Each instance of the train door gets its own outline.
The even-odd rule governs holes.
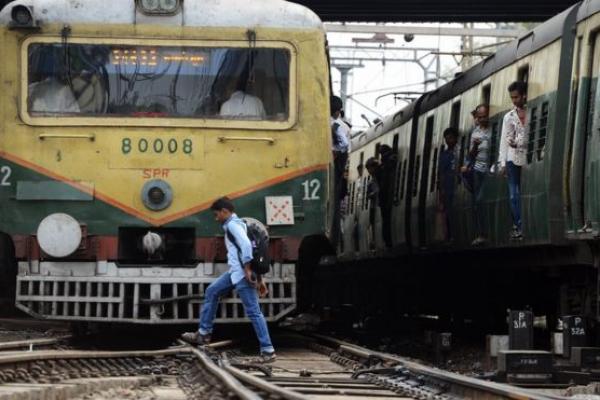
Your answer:
[[[567,188],[567,205],[566,209],[567,215],[567,228],[571,233],[584,226],[583,195],[583,183],[585,160],[584,153],[588,127],[588,104],[594,90],[590,85],[590,73],[593,66],[593,61],[585,63],[584,55],[584,44],[583,35],[579,34],[575,47],[573,61],[572,82],[569,113],[569,137],[567,161],[568,174],[566,182]]]
[[[590,37],[587,58],[583,55],[581,65],[582,71],[574,121],[574,125],[572,125],[573,135],[569,185],[570,209],[572,217],[572,228],[577,229],[578,234],[586,234],[599,230],[600,212],[599,196],[600,162],[600,128],[599,113],[594,111],[599,101],[598,78],[600,74],[600,34],[597,33]]]
[[[419,188],[418,206],[419,246],[422,247],[427,245],[426,234],[426,228],[427,224],[426,217],[426,202],[429,185],[428,182],[430,168],[435,168],[435,166],[430,167],[431,149],[434,125],[434,116],[431,116],[426,119],[425,139],[423,147],[422,156],[421,185],[420,183]]]

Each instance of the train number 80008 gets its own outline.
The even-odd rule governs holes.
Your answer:
[[[193,150],[193,141],[189,139],[178,140],[174,138],[167,139],[159,138],[154,139],[138,138],[140,139],[123,138],[121,144],[121,152],[126,155],[133,153],[151,153],[162,154],[166,153],[171,154],[175,154],[182,151],[185,154],[192,154]]]

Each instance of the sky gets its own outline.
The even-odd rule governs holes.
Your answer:
[[[388,62],[374,61],[364,63],[363,68],[353,68],[349,76],[348,85],[348,94],[350,98],[346,105],[346,117],[352,123],[354,131],[365,129],[368,125],[362,115],[371,121],[393,113],[406,106],[407,101],[396,99],[392,93],[404,91],[424,92],[424,80],[423,69],[413,62]],[[403,35],[387,35],[395,42],[386,45],[390,47],[417,48],[426,48],[441,52],[461,52],[462,37],[448,36],[415,36],[412,41],[406,42]],[[352,41],[353,38],[369,38],[374,35],[366,34],[327,33],[329,46],[379,46],[373,43],[357,44]],[[461,56],[440,55],[440,73],[442,77],[450,78],[462,70],[460,64]],[[340,73],[336,68],[332,68],[331,74],[334,94],[339,95],[340,91]],[[474,48],[496,43],[507,39],[483,38],[474,38]],[[413,26],[446,27],[453,27],[462,28],[463,24],[403,24]],[[436,57],[428,51],[419,52],[419,57],[423,57],[424,63]],[[495,24],[477,24],[475,28],[495,28]],[[483,58],[474,57],[475,63]],[[493,51],[494,47],[485,49],[485,51]],[[433,89],[434,85],[430,83],[429,90]],[[389,56],[393,56],[392,52],[387,52]],[[398,97],[410,97],[402,94]],[[336,64],[334,59],[331,64]]]

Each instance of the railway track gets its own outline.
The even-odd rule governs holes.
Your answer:
[[[431,368],[391,355],[370,350],[324,336],[314,335],[282,334],[275,339],[278,344],[278,360],[271,364],[260,364],[244,351],[244,343],[222,342],[200,348],[182,344],[162,350],[142,351],[87,351],[65,350],[12,351],[0,352],[0,400],[11,399],[28,388],[40,393],[41,388],[68,388],[59,398],[73,398],[75,394],[102,387],[96,382],[152,386],[171,386],[165,398],[198,399],[337,399],[347,398],[390,399],[403,398],[449,400],[466,398],[547,400],[558,398],[525,389],[475,379]],[[52,398],[47,393],[22,398]],[[72,387],[79,387],[79,391],[73,391]]]

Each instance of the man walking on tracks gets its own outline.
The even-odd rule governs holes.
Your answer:
[[[257,289],[261,296],[265,295],[267,290],[261,276],[253,273],[250,266],[252,258],[252,245],[248,237],[246,224],[234,212],[234,207],[231,201],[225,197],[219,199],[212,204],[211,208],[216,220],[221,223],[225,232],[225,241],[227,252],[227,261],[230,269],[209,285],[205,292],[205,301],[201,308],[199,330],[195,332],[184,333],[181,339],[194,344],[209,344],[220,298],[235,289],[242,302],[246,314],[251,321],[260,345],[260,353],[259,362],[273,362],[277,358],[270,337],[266,321],[259,306]]]

